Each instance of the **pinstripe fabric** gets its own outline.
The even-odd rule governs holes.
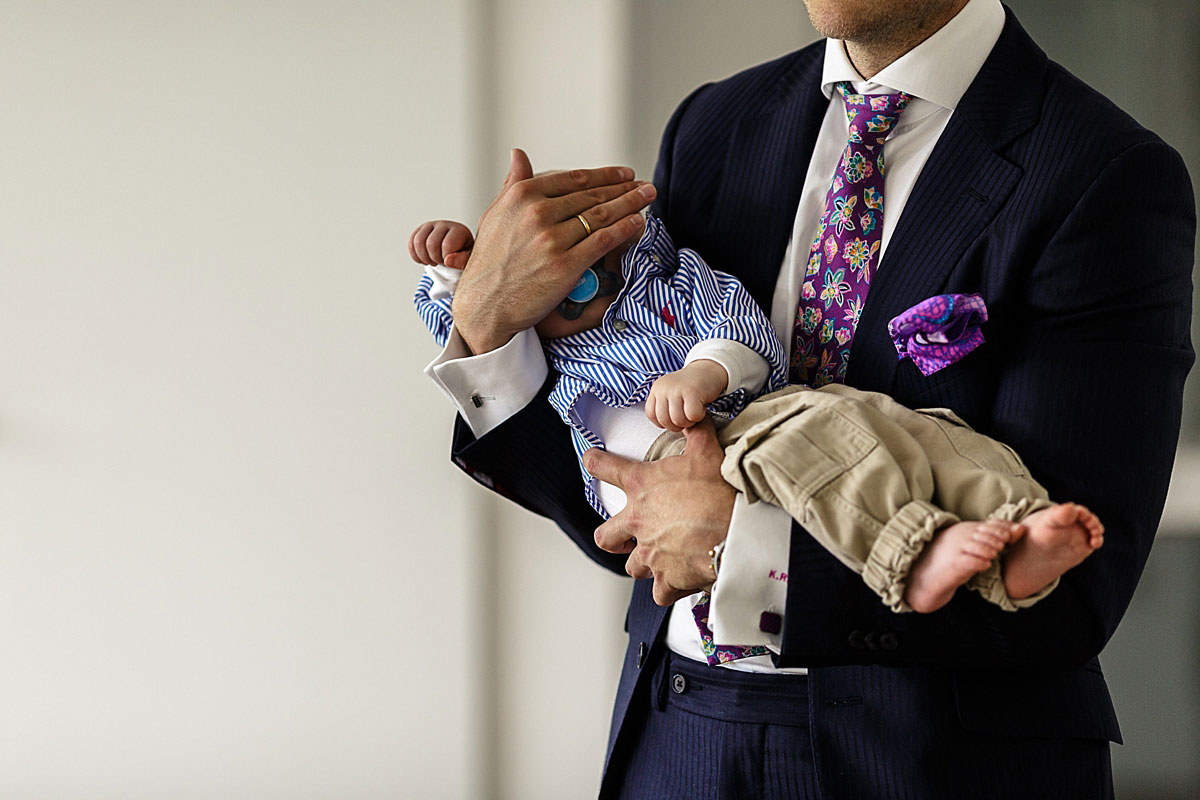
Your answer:
[[[1106,546],[1064,577],[1059,589],[1039,605],[1013,615],[963,593],[934,615],[892,615],[798,525],[793,529],[780,665],[809,667],[810,734],[818,783],[822,798],[1112,797],[1107,742],[1121,737],[1096,655],[1111,636],[1133,593],[1161,514],[1179,429],[1183,382],[1194,360],[1189,331],[1195,215],[1191,184],[1178,153],[1042,54],[1008,12],[1003,34],[960,103],[918,179],[875,277],[853,342],[847,385],[887,393],[908,407],[949,406],[976,428],[1012,445],[1055,498],[1071,498],[1089,505],[1106,522]],[[677,243],[739,278],[761,306],[770,303],[812,146],[828,103],[819,90],[823,44],[696,90],[668,123],[655,179],[659,213]],[[985,343],[968,357],[928,377],[896,356],[885,326],[897,313],[936,293],[979,293],[990,311]],[[664,610],[654,606],[647,581],[637,581],[628,616],[630,643],[617,695],[604,793],[617,786],[628,745],[646,734],[634,692],[648,691],[650,677],[637,663],[660,652]],[[532,410],[489,441],[458,439],[456,456],[512,476],[495,448],[522,437],[537,438],[545,419]],[[582,499],[523,476],[515,496],[549,516],[565,520]],[[896,638],[894,651],[877,647],[884,632]],[[589,533],[566,529],[581,546]]]
[[[727,800],[802,800],[819,798],[809,731],[807,683],[803,676],[736,675],[671,655],[647,669],[653,672],[646,691],[637,696],[630,713],[636,717],[638,733],[614,756],[620,779],[607,786],[603,796],[628,800],[695,800],[700,797]]]

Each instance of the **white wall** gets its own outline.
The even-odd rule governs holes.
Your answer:
[[[465,25],[467,2],[39,2],[0,4],[0,564],[0,795],[6,798],[467,797],[473,778],[472,660],[465,655],[473,621],[465,480],[447,462],[449,414],[420,370],[433,348],[408,304],[417,269],[403,255],[409,223],[432,210],[468,215],[468,74],[462,48],[445,44]]]
[[[630,584],[592,565],[554,526],[507,504],[496,504],[498,586],[492,613],[500,635],[493,684],[496,694],[491,797],[527,800],[564,800],[594,797],[599,786],[613,698],[625,643],[621,625]],[[628,13],[624,0],[495,0],[491,67],[484,79],[491,93],[492,124],[485,133],[484,151],[490,154],[493,195],[507,167],[510,147],[526,148],[536,171],[631,162],[626,144]]]

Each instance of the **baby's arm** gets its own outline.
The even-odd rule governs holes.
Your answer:
[[[693,251],[684,248],[678,252],[676,268],[670,279],[671,291],[688,300],[672,311],[687,318],[687,330],[700,338],[689,352],[683,368],[658,379],[651,388],[646,405],[646,416],[658,426],[677,432],[703,420],[706,405],[742,389],[748,399],[765,390],[774,390],[786,385],[784,351],[766,316],[739,280],[731,275],[713,269]]]
[[[678,432],[701,421],[706,413],[706,405],[723,395],[728,384],[728,372],[718,363],[708,359],[700,359],[685,365],[682,369],[663,375],[655,381],[647,398],[645,410],[646,416],[655,424],[668,430]]]
[[[762,389],[771,373],[771,365],[759,353],[741,343],[726,339],[706,339],[697,343],[689,353],[682,369],[662,376],[654,382],[646,402],[646,416],[659,427],[678,432],[701,421],[706,413],[705,406],[725,395],[741,389],[752,395],[757,393]]]
[[[423,223],[411,234],[408,243],[409,254],[416,262],[427,266],[442,265],[460,270],[465,267],[474,241],[470,229],[462,223],[446,220],[437,220]]]
[[[417,262],[425,265],[425,273],[420,280],[413,300],[419,315],[440,346],[446,346],[453,324],[451,301],[462,269],[465,265],[474,240],[469,229],[461,223],[444,220],[423,223],[411,234],[408,243],[409,255]]]

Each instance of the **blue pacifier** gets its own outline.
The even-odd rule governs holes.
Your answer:
[[[572,302],[579,303],[586,303],[595,297],[599,291],[600,281],[593,268],[589,267],[581,276],[579,280],[566,299]]]

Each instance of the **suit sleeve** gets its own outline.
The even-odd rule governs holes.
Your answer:
[[[1006,613],[964,591],[937,614],[890,616],[874,608],[853,583],[858,576],[820,569],[822,558],[804,532],[793,532],[789,591],[781,663],[814,665],[844,663],[932,663],[946,666],[1067,668],[1085,664],[1103,649],[1129,603],[1145,563],[1164,504],[1181,422],[1183,383],[1194,358],[1189,338],[1196,213],[1190,181],[1180,156],[1159,140],[1138,143],[1114,157],[1086,190],[1026,274],[1021,329],[1003,355],[989,433],[1013,446],[1055,500],[1073,500],[1091,507],[1106,525],[1105,546],[1063,577],[1058,589],[1030,610]],[[889,631],[890,648],[862,648],[863,631]]]

